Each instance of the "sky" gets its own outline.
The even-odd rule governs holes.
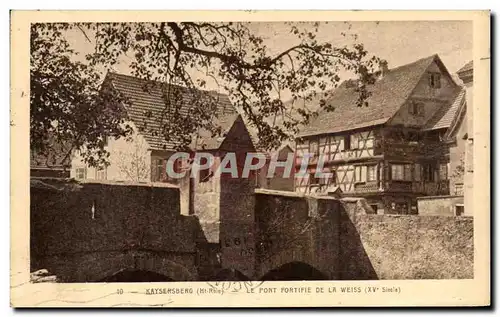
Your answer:
[[[379,22],[373,21],[364,22],[329,22],[320,26],[318,33],[318,42],[329,42],[335,46],[349,45],[352,41],[350,37],[342,37],[341,32],[349,32],[358,35],[358,42],[363,43],[368,52],[388,61],[389,68],[397,67],[434,54],[438,54],[450,73],[454,73],[472,59],[473,48],[472,21],[383,21]],[[282,22],[252,22],[250,28],[257,34],[262,36],[272,55],[276,54],[297,43],[297,39],[290,33],[290,27]],[[88,42],[80,31],[73,31],[69,35],[71,43],[78,52],[85,54],[93,51],[93,44]],[[114,70],[119,73],[130,74],[126,58]],[[208,79],[207,88],[217,90],[215,84]]]
[[[368,52],[387,60],[390,68],[397,67],[434,54],[438,54],[450,72],[454,73],[466,63],[472,59],[472,36],[472,21],[387,21],[385,22],[350,22],[351,26],[350,32],[358,35],[358,42],[363,43]],[[272,49],[277,51],[291,45],[294,37],[288,32],[289,28],[281,23],[256,23],[254,27],[256,31],[263,35],[267,40],[266,44]],[[350,43],[340,33],[349,29],[345,22],[331,22],[320,26],[317,39],[340,46]]]

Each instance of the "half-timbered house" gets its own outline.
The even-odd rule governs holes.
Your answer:
[[[463,97],[462,89],[453,79],[438,55],[433,55],[393,69],[382,69],[380,77],[369,88],[368,106],[358,107],[356,101],[358,97],[355,81],[345,81],[335,90],[326,102],[335,108],[331,112],[321,112],[301,132],[296,141],[297,170],[305,156],[309,156],[307,173],[297,173],[295,180],[295,192],[327,194],[334,189],[340,189],[344,196],[365,197],[375,213],[417,213],[416,197],[430,195],[448,195],[450,191],[449,147],[443,140]],[[329,179],[318,177],[317,169],[332,174]]]

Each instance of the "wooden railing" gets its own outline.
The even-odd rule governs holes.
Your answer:
[[[435,196],[436,195],[449,195],[450,193],[449,180],[441,180],[443,181],[433,182],[423,182],[413,183],[413,191],[419,193],[421,193],[425,195]]]

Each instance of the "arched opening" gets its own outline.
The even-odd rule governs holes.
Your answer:
[[[217,273],[214,279],[214,280],[219,281],[250,281],[250,279],[245,275],[239,271],[238,270],[226,268],[227,269],[223,269]]]
[[[327,276],[318,270],[311,266],[305,263],[301,262],[290,262],[270,271],[261,278],[261,280],[279,281],[296,280],[328,280]]]
[[[106,283],[113,282],[163,282],[174,281],[174,280],[164,275],[154,272],[143,270],[122,270],[112,275],[108,276],[98,282],[108,282]]]

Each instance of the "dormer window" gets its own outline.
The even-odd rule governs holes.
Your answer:
[[[430,73],[429,76],[429,86],[432,88],[436,89],[441,88],[441,82],[440,77],[441,79],[441,74],[439,73]]]
[[[414,115],[415,116],[424,116],[424,104],[422,103],[413,101],[410,105],[410,109],[409,110],[410,114]]]

